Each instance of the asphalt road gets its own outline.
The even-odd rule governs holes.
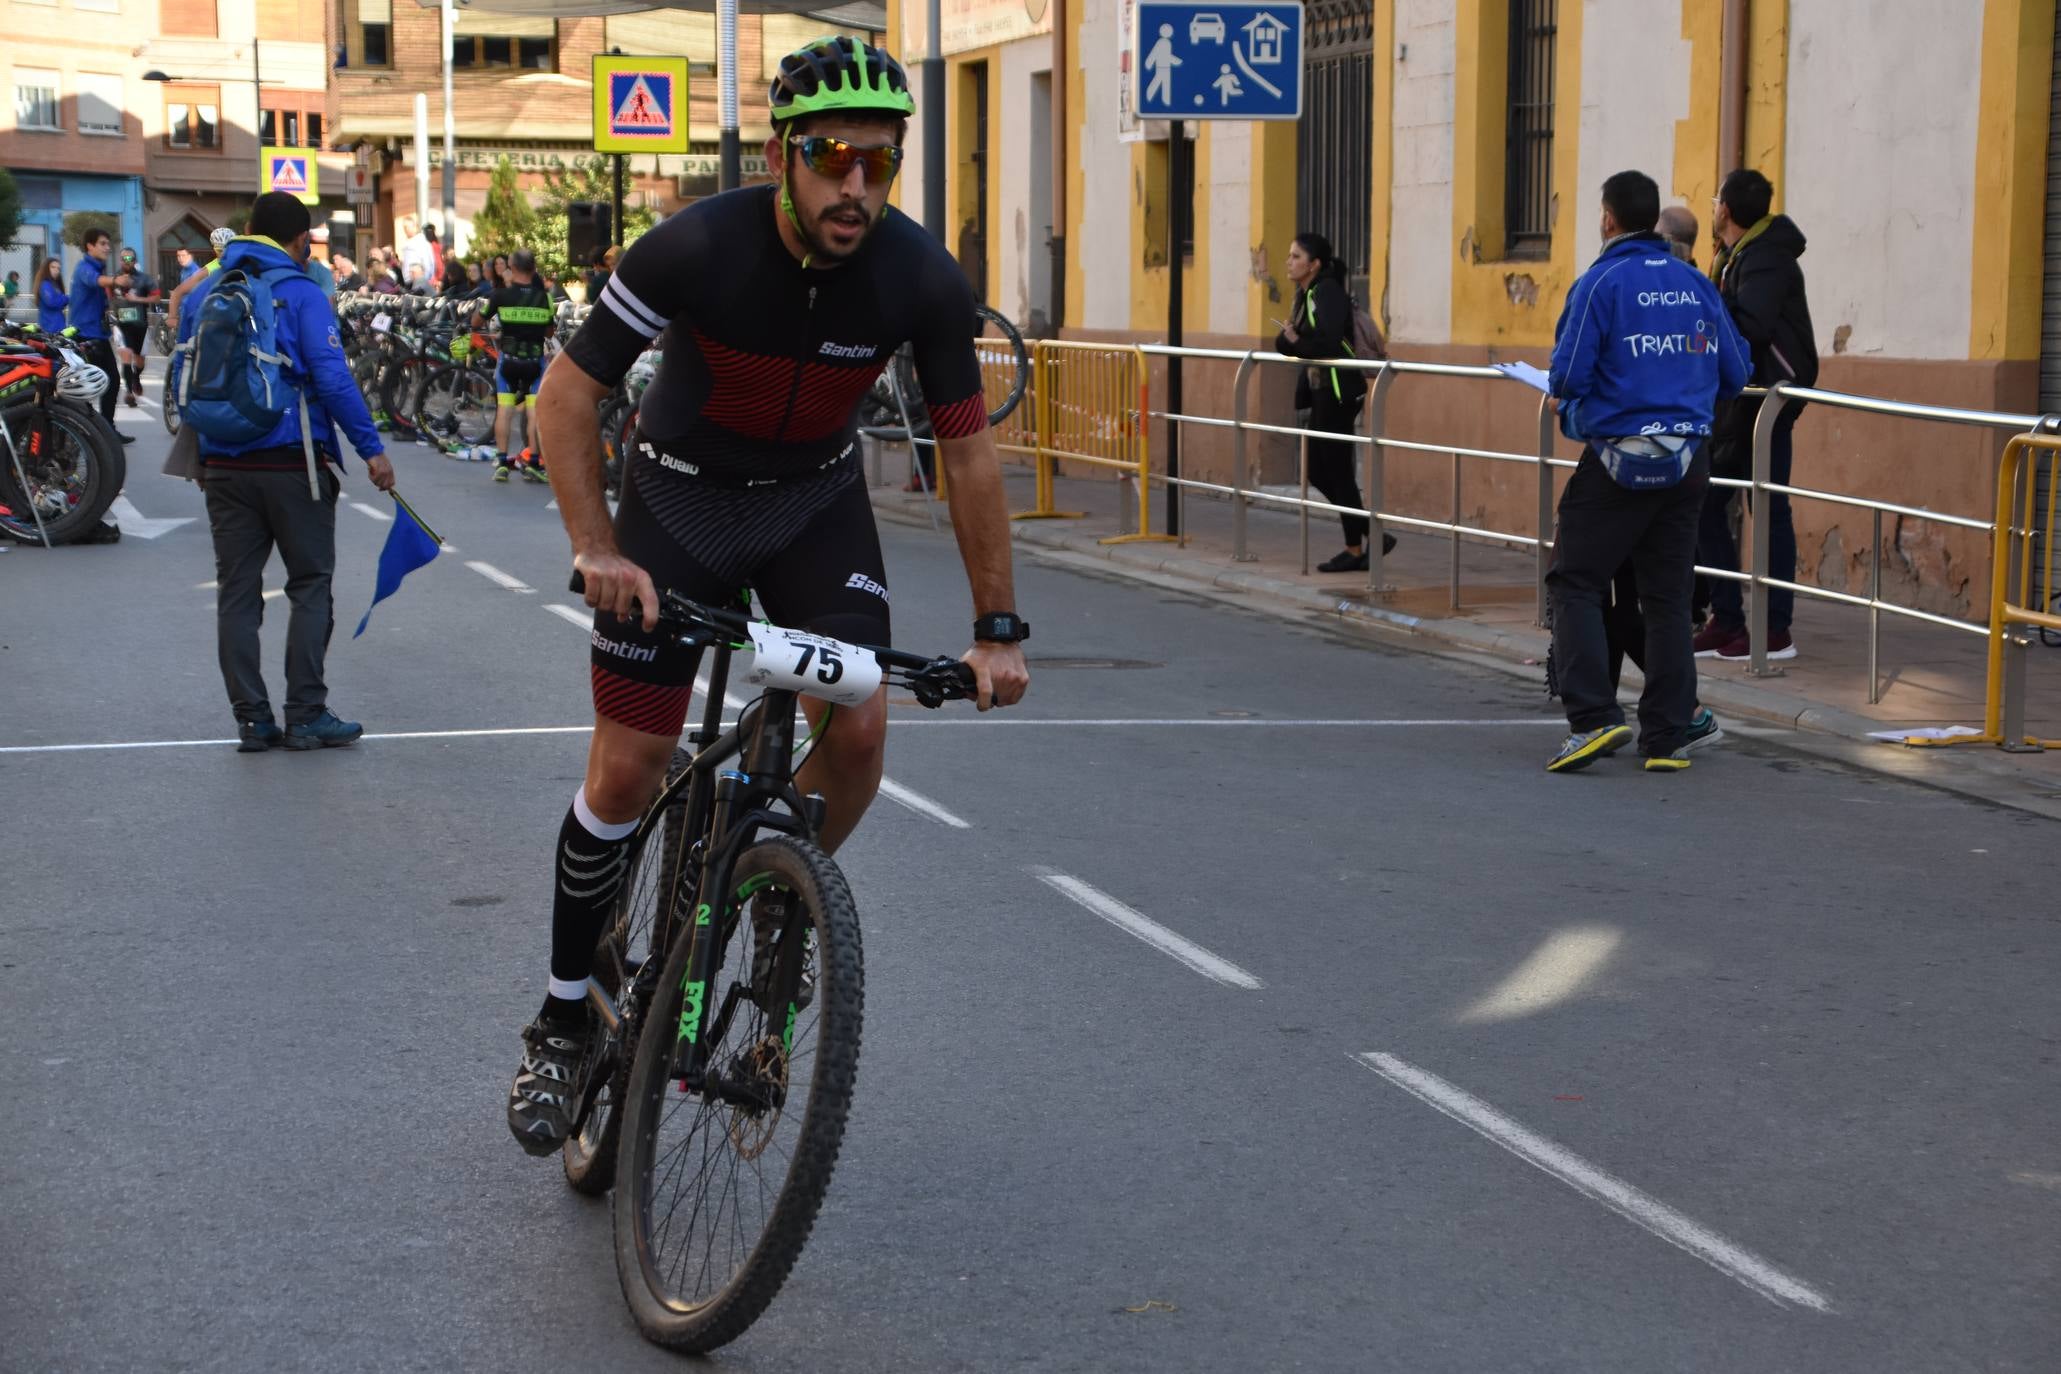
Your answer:
[[[1678,776],[1645,776],[1627,759],[1553,778],[1551,703],[1510,678],[1178,593],[1020,558],[1021,606],[1034,627],[1032,697],[1000,717],[896,710],[888,774],[964,826],[883,799],[842,857],[866,922],[867,1017],[857,1105],[829,1201],[809,1247],[775,1306],[713,1369],[870,1371],[2052,1370],[2061,1367],[2061,922],[2051,888],[2054,824],[1736,737]],[[622,1309],[605,1210],[507,1138],[502,1099],[546,971],[549,843],[583,767],[587,655],[563,593],[567,550],[547,493],[403,447],[401,488],[453,546],[351,639],[386,524],[343,507],[332,702],[374,734],[351,751],[238,756],[232,732],[213,657],[211,554],[197,491],[159,476],[155,415],[129,412],[133,533],[118,546],[0,554],[1,1020],[9,1032],[0,1192],[0,1367],[9,1370],[673,1369]],[[900,645],[956,652],[970,608],[949,538],[885,528]],[[285,604],[273,601],[266,651],[276,669]],[[383,508],[357,470],[344,499]]]

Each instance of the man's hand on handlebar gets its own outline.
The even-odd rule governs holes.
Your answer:
[[[978,642],[961,658],[975,673],[976,687],[974,699],[979,710],[984,711],[1000,706],[1011,706],[1021,700],[1028,687],[1029,675],[1020,643]]]
[[[655,630],[659,621],[660,600],[651,577],[646,571],[617,552],[576,554],[573,567],[584,580],[584,596],[587,604],[598,611],[605,610],[625,620],[640,612],[644,630],[648,633]]]

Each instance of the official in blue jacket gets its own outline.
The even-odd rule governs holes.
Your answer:
[[[1635,567],[1646,631],[1645,686],[1639,704],[1639,748],[1649,772],[1688,768],[1697,693],[1690,613],[1697,528],[1709,472],[1705,451],[1717,403],[1739,393],[1749,376],[1749,356],[1713,283],[1674,256],[1656,231],[1661,196],[1653,179],[1627,170],[1602,185],[1601,253],[1573,287],[1557,326],[1550,376],[1563,433],[1584,443],[1584,452],[1561,498],[1554,561],[1547,578],[1554,615],[1552,665],[1572,732],[1546,767],[1554,772],[1578,771],[1633,739],[1610,684],[1604,610],[1614,573],[1629,559]],[[1715,721],[1700,739],[1716,738]]]
[[[340,424],[380,490],[391,490],[395,479],[377,430],[346,364],[333,308],[301,268],[309,254],[310,211],[293,195],[274,192],[254,202],[247,236],[232,240],[207,290],[216,292],[231,276],[291,268],[273,279],[277,349],[286,359],[286,371],[305,399],[308,430],[320,468],[320,498],[311,495],[300,404],[289,405],[273,431],[254,443],[229,447],[200,438],[206,499],[218,570],[218,657],[238,727],[240,751],[258,752],[278,743],[297,750],[351,744],[363,733],[360,724],[339,719],[328,707],[324,662],[334,623],[331,585],[335,564],[335,512],[342,460],[335,427]],[[274,717],[261,667],[262,571],[276,542],[288,572],[287,693],[284,732]]]

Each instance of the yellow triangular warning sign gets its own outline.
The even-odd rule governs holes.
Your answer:
[[[614,127],[639,129],[668,128],[672,122],[671,114],[655,97],[644,75],[640,74],[634,80],[612,117]]]

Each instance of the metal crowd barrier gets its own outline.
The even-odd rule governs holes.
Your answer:
[[[2045,633],[2061,631],[2055,589],[2056,568],[2057,500],[2061,493],[2061,437],[2046,433],[2015,436],[2007,445],[2000,463],[1993,549],[1987,697],[1983,740],[2015,753],[2061,746],[2061,741],[2030,738],[2025,731],[2025,669],[2028,640],[2012,632],[2012,626],[2028,626]],[[2036,483],[2037,462],[2025,462],[2028,455],[2044,456],[2048,467],[2046,483]],[[2041,551],[2038,601],[2031,602],[2035,583],[2033,557],[2036,546]],[[2046,498],[2043,512],[2037,496],[2043,484]]]
[[[1173,540],[1173,536],[1151,532],[1151,474],[1147,422],[1151,384],[1144,349],[1134,345],[1112,345],[1045,339],[1033,344],[1035,417],[1031,445],[1036,484],[1033,508],[1015,514],[1016,519],[1076,518],[1082,513],[1062,511],[1055,506],[1055,471],[1060,461],[1117,469],[1135,489],[1137,517],[1136,529],[1100,540],[1104,544]]]
[[[1749,491],[1750,550],[1746,572],[1698,566],[1700,575],[1746,583],[1751,675],[1780,675],[1768,662],[1768,593],[1775,588],[1868,611],[1869,702],[1881,699],[1880,626],[1884,613],[1992,639],[1990,743],[2022,739],[2023,693],[2011,691],[2013,671],[2022,679],[2022,641],[2009,633],[2011,624],[2061,632],[2061,617],[2054,613],[2056,489],[2061,487],[2061,457],[2047,486],[2045,528],[2014,524],[2007,504],[1993,521],[1771,481],[1771,439],[1782,405],[1789,400],[1918,420],[2019,432],[2006,452],[1999,502],[2020,487],[2026,511],[2034,505],[2032,468],[2021,466],[2024,452],[2052,452],[2061,446],[2034,433],[2061,430],[2061,418],[1923,405],[1816,389],[1776,385],[1760,392],[1750,479],[1712,478],[1712,486]],[[1308,572],[1308,519],[1311,514],[1366,514],[1374,528],[1369,541],[1368,595],[1378,600],[1396,590],[1385,581],[1380,533],[1384,524],[1449,536],[1448,602],[1456,609],[1462,604],[1461,540],[1533,549],[1537,575],[1536,622],[1543,626],[1555,514],[1553,468],[1572,469],[1574,462],[1553,456],[1556,422],[1550,402],[1541,396],[1531,451],[1478,448],[1399,439],[1386,434],[1389,399],[1399,377],[1474,378],[1508,385],[1506,376],[1492,367],[1397,361],[1327,360],[1324,366],[1372,373],[1361,433],[1346,435],[1248,420],[1248,382],[1256,366],[1308,367],[1308,361],[1274,353],[1143,345],[1141,354],[1237,362],[1231,417],[1144,411],[1173,425],[1232,430],[1233,459],[1230,485],[1150,473],[1149,480],[1210,494],[1233,501],[1234,559],[1248,562],[1247,511],[1254,502],[1295,509],[1303,522],[1303,571]],[[2015,553],[2020,569],[2013,602],[1999,580],[1985,624],[1902,606],[1882,598],[1882,518],[1886,514],[1992,533],[1996,577],[2002,579]],[[1868,595],[1863,596],[1775,578],[1769,574],[1771,521],[1753,518],[1751,493],[1778,494],[1867,510],[1873,515]],[[1528,464],[1537,471],[1537,499],[1532,532],[1494,530],[1461,524],[1462,460]],[[1451,502],[1443,521],[1384,509],[1384,471],[1389,452],[1447,456],[1451,467]],[[1344,441],[1364,450],[1364,512],[1308,498],[1307,443],[1312,438]],[[1246,437],[1254,432],[1294,437],[1302,444],[1300,498],[1252,489]],[[2044,599],[2038,609],[2023,604],[2032,597],[2031,549],[2036,541],[2046,550]]]

